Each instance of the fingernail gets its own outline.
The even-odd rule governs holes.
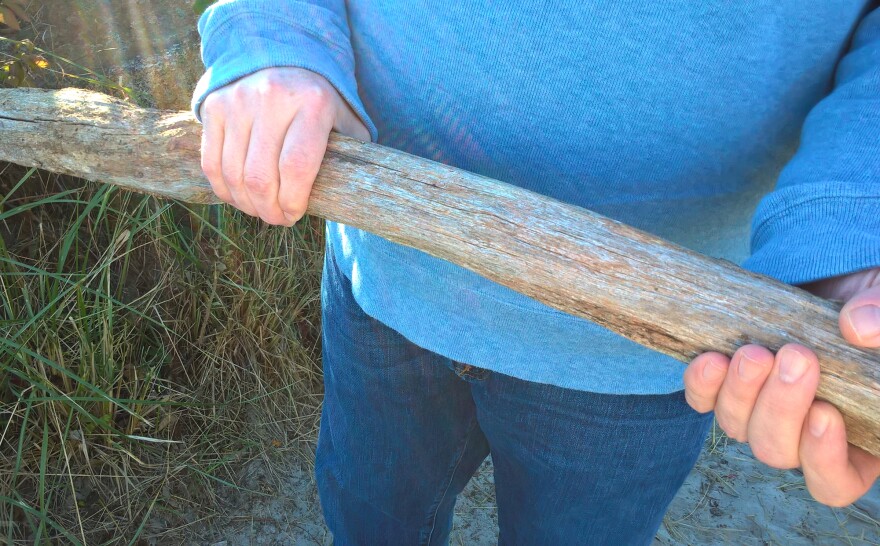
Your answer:
[[[824,412],[814,411],[816,410],[810,412],[809,422],[808,426],[810,431],[813,436],[819,438],[825,433],[830,423],[830,419]]]
[[[744,351],[740,353],[737,368],[738,376],[744,381],[748,382],[758,377],[762,373],[763,369],[761,363],[752,358]]]
[[[848,316],[850,324],[860,341],[868,341],[872,340],[880,335],[880,307],[868,304],[856,308],[849,311]]]
[[[785,383],[794,383],[801,379],[808,368],[809,362],[801,353],[793,349],[783,351],[779,368],[779,377]]]
[[[704,365],[702,372],[702,378],[710,382],[715,382],[722,378],[726,373],[726,367],[722,365],[714,359],[710,359],[709,362]]]
[[[297,219],[293,216],[286,213],[284,213],[284,216],[287,221],[292,223],[296,223]]]

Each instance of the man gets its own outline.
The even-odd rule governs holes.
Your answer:
[[[762,0],[755,2],[541,2],[536,0],[436,2],[225,0],[212,7],[200,20],[206,71],[192,103],[205,126],[203,168],[219,198],[272,224],[289,226],[302,216],[331,130],[374,141],[521,186],[604,214],[706,253],[740,262],[746,258],[749,218],[755,212],[749,268],[848,302],[841,314],[842,336],[861,347],[880,347],[880,138],[880,10],[869,0]],[[809,348],[789,344],[776,353],[750,344],[731,357],[705,353],[682,373],[678,364],[586,321],[565,315],[451,264],[350,227],[329,222],[323,301],[325,396],[315,469],[325,518],[339,544],[442,544],[448,537],[455,497],[487,454],[493,455],[501,544],[649,543],[699,451],[713,410],[730,436],[750,443],[757,458],[775,467],[802,467],[811,493],[821,502],[842,506],[863,495],[880,473],[880,460],[846,443],[843,421],[835,408],[814,400],[819,368]]]

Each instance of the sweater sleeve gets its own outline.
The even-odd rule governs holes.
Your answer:
[[[354,57],[351,45],[344,0],[221,0],[204,11],[198,22],[198,29],[202,40],[201,52],[206,71],[196,86],[191,105],[197,119],[201,104],[207,95],[217,89],[264,68],[285,66],[304,68],[324,76],[336,89],[358,115],[369,130],[373,141],[377,139],[377,129],[367,114],[357,92]]]
[[[833,91],[814,107],[804,122],[799,149],[780,175],[776,189],[765,197],[757,208],[752,227],[751,245],[752,255],[744,264],[747,269],[768,275],[791,284],[798,284],[880,266],[880,7],[865,15],[854,34],[850,48],[837,66]]]

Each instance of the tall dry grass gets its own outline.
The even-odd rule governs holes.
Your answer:
[[[213,484],[230,482],[231,468],[260,453],[303,454],[311,448],[320,401],[319,276],[322,253],[322,224],[308,219],[293,229],[270,228],[229,208],[183,205],[11,165],[0,166],[0,543],[137,543],[148,535],[147,521],[160,521],[169,532],[211,514]]]

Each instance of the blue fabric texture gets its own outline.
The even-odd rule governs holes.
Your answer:
[[[316,456],[316,476],[323,512],[336,544],[448,544],[455,498],[491,450],[497,496],[501,544],[555,545],[560,544],[650,544],[672,499],[697,458],[713,415],[693,412],[680,392],[662,395],[613,395],[592,393],[526,381],[453,361],[417,346],[397,332],[365,313],[353,298],[350,280],[341,272],[332,253],[326,254],[322,294],[325,397]]]
[[[300,66],[324,74],[361,116],[377,142],[514,184],[603,214],[712,256],[724,258],[790,283],[800,283],[880,265],[880,15],[873,0],[759,0],[755,2],[645,2],[638,0],[545,3],[533,0],[437,2],[242,0],[223,0],[208,10],[199,22],[207,71],[193,96],[194,111],[212,90],[267,66]],[[423,348],[452,359],[527,380],[600,393],[667,393],[683,388],[681,364],[635,344],[595,324],[559,312],[454,265],[349,226],[328,223],[330,246],[364,310]]]

